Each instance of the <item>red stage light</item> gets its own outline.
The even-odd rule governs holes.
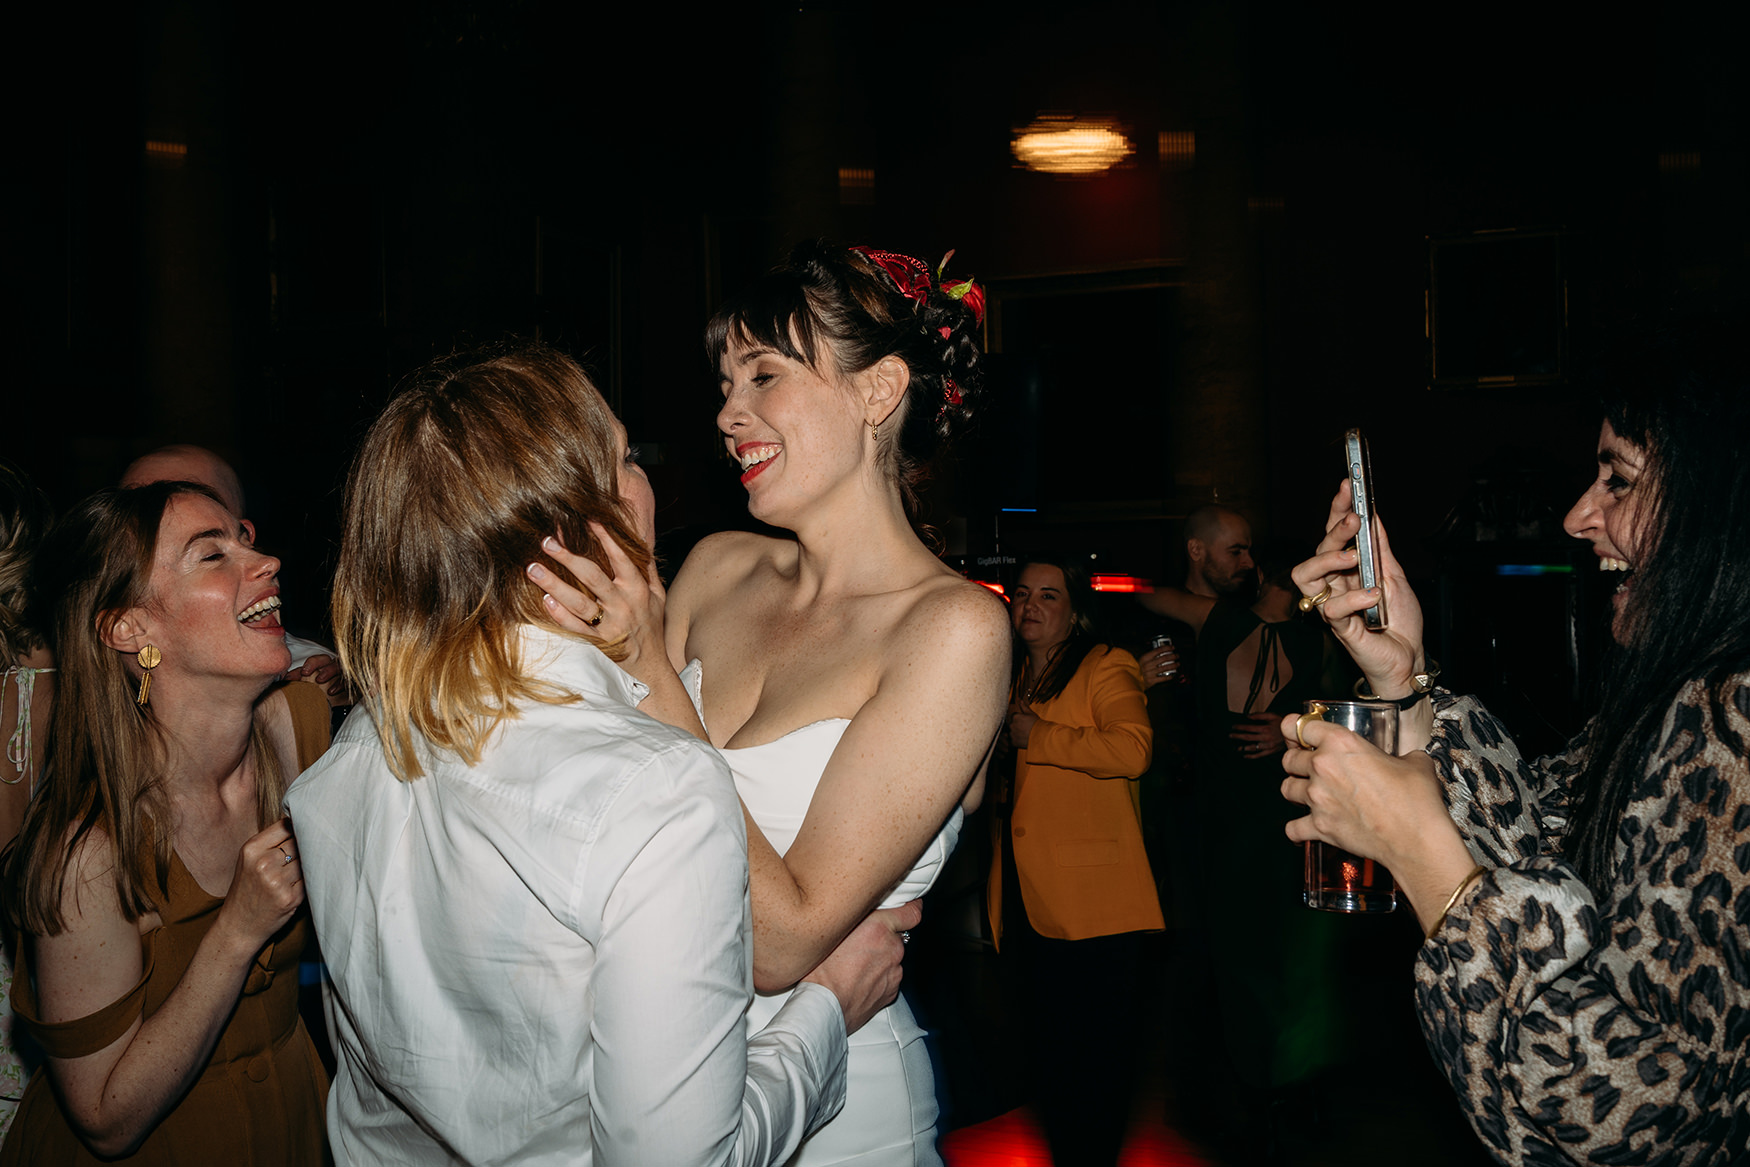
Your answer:
[[[1153,593],[1152,581],[1135,576],[1118,574],[1094,574],[1089,578],[1094,591],[1120,593]]]

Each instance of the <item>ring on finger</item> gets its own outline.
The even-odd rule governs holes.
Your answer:
[[[911,934],[909,930],[901,930],[898,934],[903,944],[908,944],[911,937]]]
[[[1307,750],[1314,748],[1305,741],[1303,734],[1304,723],[1309,720],[1323,720],[1324,706],[1315,704],[1314,708],[1299,715],[1295,723],[1295,735],[1300,747]]]
[[[1330,597],[1332,593],[1332,586],[1328,582],[1318,594],[1309,596],[1303,595],[1298,602],[1299,610],[1303,612],[1309,611],[1314,607],[1323,605]]]
[[[282,856],[282,866],[290,864],[293,860],[294,856],[286,851],[284,844],[276,846],[276,848]]]
[[[601,623],[605,614],[605,606],[598,599],[598,612],[590,619],[585,623],[592,628],[598,627]]]

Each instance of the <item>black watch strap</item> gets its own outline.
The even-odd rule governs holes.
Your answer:
[[[1358,699],[1392,704],[1402,711],[1407,711],[1429,696],[1442,670],[1437,662],[1429,658],[1425,669],[1412,675],[1412,692],[1401,698],[1381,697],[1366,691],[1366,677],[1358,679],[1353,686],[1353,692]]]

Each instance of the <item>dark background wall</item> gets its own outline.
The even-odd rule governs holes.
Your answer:
[[[1572,385],[1430,391],[1425,317],[1429,238],[1532,226],[1562,231],[1572,362],[1663,299],[1710,300],[1738,282],[1746,262],[1743,88],[1725,36],[1697,4],[1584,23],[1507,8],[1395,11],[1389,21],[1302,5],[1187,3],[1057,6],[756,4],[689,17],[674,8],[534,3],[325,4],[245,11],[210,0],[147,0],[122,13],[35,12],[19,31],[12,219],[4,232],[11,303],[0,451],[34,472],[62,505],[111,480],[128,458],[169,440],[208,444],[240,464],[263,537],[285,553],[293,623],[316,624],[351,445],[401,374],[453,346],[514,335],[555,342],[584,360],[651,457],[671,555],[699,531],[740,521],[740,496],[710,428],[715,391],[696,339],[712,307],[805,235],[909,250],[990,284],[999,394],[984,433],[945,474],[930,515],[953,551],[978,556],[1048,541],[1087,548],[1116,570],[1170,574],[1176,516],[1215,498],[1249,512],[1261,532],[1311,542],[1340,471],[1336,441],[1347,424],[1368,426],[1386,512],[1425,595],[1473,645],[1494,637],[1488,606],[1466,610],[1499,562],[1568,563],[1555,523],[1589,472],[1595,421]],[[1050,109],[1111,113],[1127,125],[1137,153],[1097,178],[1064,180],[1015,168],[1010,130]],[[1590,604],[1589,581],[1570,576],[1536,602],[1564,612]],[[1479,545],[1476,516],[1508,513],[1507,537]],[[1194,160],[1161,154],[1167,133],[1194,134]],[[1036,510],[999,521],[998,508],[1018,499]],[[871,185],[842,186],[844,169],[872,172]],[[1508,667],[1482,653],[1476,672]]]

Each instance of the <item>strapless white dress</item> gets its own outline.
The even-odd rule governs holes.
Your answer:
[[[849,1038],[846,1102],[840,1114],[805,1141],[790,1162],[791,1167],[820,1167],[854,1162],[871,1167],[936,1167],[942,1162],[936,1148],[935,1125],[938,1111],[932,1069],[921,1029],[903,996]],[[720,751],[732,771],[739,795],[751,816],[780,855],[786,853],[799,832],[819,780],[850,721],[829,719],[806,725],[764,745]],[[958,807],[911,869],[882,900],[882,907],[894,907],[920,897],[931,888],[956,843],[964,815]],[[770,995],[756,994],[748,1015],[749,1033],[759,1031],[787,1000],[788,992]],[[703,720],[700,661],[691,661],[681,677]]]

